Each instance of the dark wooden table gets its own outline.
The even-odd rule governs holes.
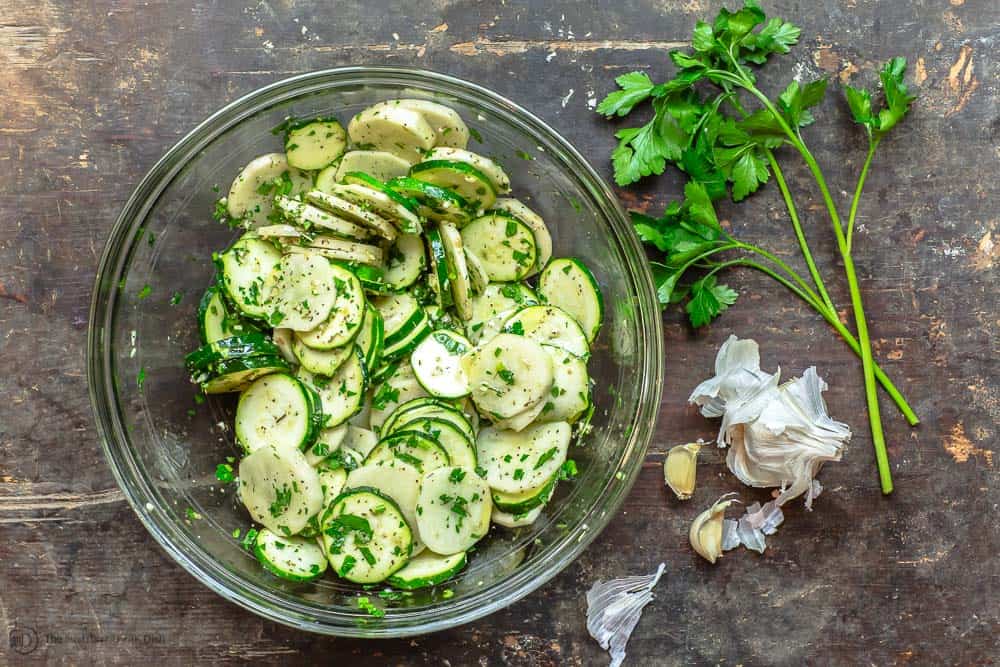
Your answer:
[[[1000,530],[996,444],[1000,419],[1000,314],[998,292],[1000,5],[994,0],[776,2],[765,7],[803,26],[802,44],[764,79],[771,91],[795,74],[870,82],[878,63],[896,54],[908,57],[922,96],[911,117],[880,151],[863,212],[856,253],[879,357],[924,418],[913,430],[882,400],[897,493],[880,495],[866,423],[859,364],[812,313],[757,274],[735,274],[741,300],[710,328],[694,334],[676,310],[664,314],[668,369],[658,428],[640,479],[617,518],[579,560],[529,598],[470,626],[411,640],[372,642],[320,638],[264,621],[218,598],[165,556],[134,517],[105,466],[93,425],[84,376],[84,344],[92,280],[106,235],[132,187],[163,151],[201,119],[230,99],[288,75],[336,65],[374,63],[417,65],[467,78],[520,102],[559,129],[607,175],[613,129],[591,111],[616,75],[641,67],[660,77],[667,71],[666,50],[684,42],[696,18],[712,16],[719,3],[694,0],[488,3],[469,0],[329,2],[299,0],[97,2],[5,0],[0,19],[0,387],[0,663],[272,663],[593,665],[607,658],[585,631],[585,591],[595,579],[650,571],[663,560],[668,570],[628,647],[629,664],[994,664],[1000,651]],[[706,449],[696,500],[682,505],[664,491],[660,466],[667,446],[714,434],[716,427],[684,403],[694,383],[709,375],[716,348],[731,333],[759,338],[766,365],[792,375],[815,363],[833,388],[827,397],[832,414],[851,423],[856,434],[845,460],[822,471],[826,491],[809,514],[795,501],[765,556],[737,551],[711,567],[688,549],[685,532],[692,517],[722,492],[736,489],[746,502],[768,496],[741,487],[725,468],[723,453]],[[835,90],[808,136],[844,208],[865,151]],[[777,193],[771,185],[745,205],[721,209],[740,233],[798,260]],[[842,285],[825,216],[814,199],[806,209],[806,224],[822,265]],[[671,173],[621,196],[628,205],[657,211],[680,187]],[[796,187],[809,188],[805,171],[788,155],[789,176]]]

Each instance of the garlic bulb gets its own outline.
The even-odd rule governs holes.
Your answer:
[[[742,403],[756,395],[766,386],[777,383],[777,377],[761,371],[758,343],[751,339],[740,340],[732,334],[721,347],[716,357],[715,366],[716,376],[703,382],[696,387],[689,398],[689,402],[699,405],[702,416],[710,418],[721,417],[736,404]]]
[[[666,483],[680,500],[685,500],[690,498],[695,488],[698,453],[702,447],[702,443],[689,443],[684,445],[679,445],[670,449],[664,463],[664,475]]]
[[[696,517],[689,530],[689,541],[696,552],[711,563],[715,563],[722,553],[723,549],[723,526],[725,510],[736,501],[732,499],[724,500],[725,495],[710,507]]]

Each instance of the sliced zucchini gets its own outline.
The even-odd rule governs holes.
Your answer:
[[[349,343],[337,348],[326,350],[315,349],[307,346],[298,335],[293,338],[292,348],[298,362],[303,368],[312,373],[329,377],[335,374],[342,364],[348,360],[354,353],[354,345]]]
[[[572,424],[585,413],[590,405],[590,382],[586,361],[556,346],[542,345],[552,358],[554,374],[553,386],[544,402],[544,406],[536,419],[540,422],[564,421]]]
[[[412,163],[416,162],[433,147],[437,135],[421,114],[400,105],[399,100],[390,100],[374,104],[355,115],[349,123],[348,132],[353,144],[392,153]]]
[[[492,160],[476,153],[466,150],[462,147],[436,147],[427,156],[426,160],[445,160],[459,162],[470,165],[481,173],[487,178],[495,192],[499,194],[507,194],[510,190],[510,179],[503,169]]]
[[[226,360],[262,356],[276,356],[280,354],[279,350],[270,339],[255,331],[244,334],[220,339],[210,344],[202,346],[185,356],[185,366],[190,373],[197,374],[204,372],[210,372],[218,363]]]
[[[490,488],[483,479],[478,476],[472,468],[447,466],[435,469],[425,474],[421,480],[417,508],[417,523],[421,539],[431,551],[443,555],[463,553],[488,533],[492,506]]]
[[[328,168],[334,170],[328,178],[336,182],[343,182],[347,174],[354,172],[366,173],[383,182],[407,174],[411,163],[389,152],[383,151],[359,150],[351,150],[344,154],[339,163],[334,167]],[[317,188],[325,190],[321,183],[324,179],[325,170],[317,176]]]
[[[420,553],[425,548],[418,533],[416,508],[421,478],[421,474],[412,466],[399,460],[383,462],[379,464],[362,465],[348,474],[345,488],[374,488],[394,501],[409,525],[414,542],[412,554]]]
[[[492,489],[492,499],[495,509],[516,516],[525,514],[542,507],[550,500],[556,485],[558,477],[554,476],[537,487],[517,493],[508,493]]]
[[[391,342],[387,341],[384,350],[384,356],[386,360],[392,361],[400,358],[410,353],[425,337],[431,333],[431,325],[429,319],[424,311],[421,312],[422,319],[414,324],[412,331],[404,337],[396,339]]]
[[[465,255],[470,281],[471,292],[478,295],[483,293],[489,284],[489,276],[477,255],[463,245],[463,251]]]
[[[343,155],[347,140],[347,133],[336,119],[328,118],[318,118],[312,121],[289,130],[285,140],[285,149],[288,165],[304,170],[319,170],[331,164]]]
[[[528,338],[505,333],[501,333],[478,348],[467,358],[465,367],[471,389],[471,398],[481,414],[494,420],[508,419],[538,404],[550,392],[554,378],[551,357],[537,342]]]
[[[295,239],[299,239],[305,235],[300,228],[290,224],[281,223],[277,224],[263,226],[256,229],[254,234],[263,239],[273,239],[280,243],[294,242]]]
[[[321,235],[308,240],[305,246],[291,245],[284,248],[287,253],[318,254],[338,262],[355,263],[378,268],[382,263],[382,252],[379,247],[370,245],[351,242],[328,236]]]
[[[310,518],[321,510],[323,502],[322,490],[316,470],[310,466],[302,452],[296,449],[265,445],[243,457],[239,465],[239,494],[252,519],[273,532],[286,536],[296,535],[306,527]]]
[[[592,273],[580,260],[573,258],[560,258],[549,263],[539,276],[538,285],[538,293],[542,300],[562,309],[571,315],[580,325],[587,337],[588,343],[592,343],[598,334],[603,320],[604,310],[602,293],[598,284]]]
[[[463,336],[452,331],[443,329],[430,333],[414,350],[411,356],[411,362],[416,378],[430,395],[446,398],[458,398],[468,395],[470,391],[469,381],[461,364],[462,357],[472,349],[472,344]]]
[[[281,357],[273,356],[257,356],[231,359],[219,362],[212,370],[194,379],[201,387],[203,393],[214,394],[242,391],[249,386],[256,380],[267,375],[288,372],[291,368]]]
[[[346,483],[348,472],[343,467],[329,468],[324,466],[317,469],[318,475],[323,493],[324,503],[324,507],[328,507],[332,502],[336,498],[342,493]]]
[[[421,225],[416,204],[381,184],[376,187],[370,182],[356,176],[348,175],[349,183],[331,185],[326,192],[340,197],[361,207],[372,211],[394,224],[400,233],[420,233]]]
[[[272,201],[274,194],[296,194],[309,188],[313,181],[309,175],[289,166],[284,153],[270,153],[256,158],[246,165],[232,182],[226,201],[228,213],[233,218],[247,221],[254,227],[266,224],[273,207]]]
[[[367,385],[367,377],[362,356],[357,347],[353,346],[353,353],[338,369],[332,377],[326,377],[313,374],[303,367],[298,370],[297,377],[314,389],[319,396],[327,427],[337,426],[345,422],[361,409]]]
[[[356,342],[364,357],[366,369],[375,369],[380,362],[384,343],[384,330],[382,316],[372,305],[366,302],[360,330],[357,335]]]
[[[402,195],[417,202],[419,215],[434,221],[445,221],[452,222],[460,226],[465,224],[471,219],[470,204],[463,197],[452,191],[415,178],[407,177],[400,177],[387,182],[388,187]]]
[[[292,221],[301,228],[308,230],[319,228],[341,238],[358,241],[365,241],[371,239],[375,234],[368,228],[328,212],[314,205],[284,196],[275,197],[275,204],[288,220]],[[283,226],[277,225],[264,228],[264,235],[272,236],[288,236],[292,237],[301,236],[292,228],[291,232]]]
[[[535,267],[529,275],[542,270],[547,264],[552,254],[552,242],[551,235],[544,221],[540,216],[517,199],[511,198],[498,198],[494,204],[494,210],[505,212],[513,216],[525,224],[532,230],[535,240],[537,250]]]
[[[395,462],[408,464],[423,474],[451,463],[447,453],[439,443],[423,433],[415,431],[398,431],[390,435],[383,437],[365,460],[366,465],[389,464]]]
[[[437,298],[437,305],[441,308],[451,307],[453,300],[451,289],[451,283],[454,272],[447,255],[439,229],[433,227],[425,230],[428,246],[428,253],[430,257],[431,271],[430,284]]]
[[[328,264],[330,271],[330,279],[326,287],[336,296],[329,317],[310,330],[298,333],[300,340],[310,347],[321,350],[334,348],[349,344],[358,334],[363,324],[365,307],[367,303],[361,284],[354,273],[340,266]]]
[[[323,550],[314,540],[298,537],[284,537],[265,528],[258,530],[254,545],[254,552],[261,564],[269,571],[279,577],[293,581],[302,582],[311,581],[318,578],[326,571],[328,563]]]
[[[236,314],[231,312],[218,286],[213,285],[205,293],[199,303],[198,310],[199,333],[203,344],[209,344],[221,339],[257,330],[254,326],[244,321]]]
[[[338,291],[333,289],[336,268],[324,257],[318,255],[290,254],[282,257],[276,269],[275,278],[270,287],[266,303],[269,322],[275,326],[280,325],[298,332],[307,332],[314,329],[329,318],[335,303],[340,307]]]
[[[565,421],[531,426],[520,432],[516,432],[488,427],[481,430],[477,439],[477,456],[480,466],[486,471],[485,480],[494,491],[511,494],[517,494],[542,487],[557,475],[560,466],[565,462],[573,428]]]
[[[435,132],[435,146],[441,146],[463,148],[467,145],[470,134],[469,130],[459,114],[453,109],[444,105],[427,100],[417,99],[398,99],[399,106],[416,112],[424,118]]]
[[[383,319],[385,342],[389,343],[394,342],[408,335],[414,327],[423,317],[422,309],[416,299],[408,293],[402,293],[383,296],[376,299],[374,305],[381,315]]]
[[[434,586],[445,582],[452,578],[466,566],[468,558],[465,552],[444,556],[425,549],[422,553],[411,558],[406,565],[388,578],[387,582],[394,587],[404,590],[414,590]]]
[[[216,258],[221,274],[221,285],[226,297],[245,315],[253,318],[264,319],[269,313],[266,303],[266,281],[281,261],[281,253],[270,243],[245,234],[229,248]]]
[[[454,192],[464,199],[472,210],[478,211],[490,208],[496,200],[496,192],[490,179],[478,169],[465,162],[438,159],[422,162],[411,167],[409,174],[411,177]]]
[[[426,266],[424,242],[419,234],[401,234],[387,252],[387,263],[383,277],[386,284],[393,290],[400,290],[410,287],[420,278]]]
[[[351,424],[347,424],[347,433],[342,444],[346,448],[350,449],[357,453],[362,460],[368,456],[378,443],[378,436],[373,431]]]
[[[534,422],[545,411],[548,400],[542,400],[533,406],[509,418],[494,421],[493,426],[499,429],[509,430],[517,432],[521,431]]]
[[[295,355],[293,347],[294,339],[294,332],[289,328],[275,327],[272,332],[272,339],[282,358],[286,361],[292,364],[299,364],[298,357]]]
[[[553,345],[581,358],[586,358],[589,354],[589,345],[585,334],[575,319],[560,308],[549,305],[536,305],[523,308],[515,313],[504,323],[503,331],[531,338],[541,344]]]
[[[536,265],[537,253],[534,237],[529,227],[512,216],[494,212],[478,217],[461,230],[463,244],[474,252],[492,281],[505,282],[521,280],[531,272]]]
[[[471,441],[475,441],[475,430],[467,415],[452,403],[439,399],[423,396],[410,399],[399,404],[383,425],[382,431],[388,435],[398,430],[411,430],[408,425],[413,422],[424,419],[439,419],[453,424]]]
[[[537,520],[544,508],[544,504],[519,514],[514,514],[506,512],[494,506],[491,515],[491,522],[507,528],[515,528],[524,527],[532,524]]]
[[[347,184],[363,185],[381,192],[410,212],[419,215],[419,205],[416,201],[402,195],[388,186],[386,181],[390,179],[385,179],[381,180],[370,174],[362,171],[353,171],[345,174],[342,181]],[[415,233],[420,230],[414,230]]]
[[[445,450],[452,465],[476,468],[476,449],[473,440],[458,426],[452,421],[444,418],[436,417],[408,419],[398,427],[398,431],[414,431],[418,432],[434,440]],[[386,430],[387,436],[397,432],[393,430]]]
[[[374,233],[388,241],[394,241],[397,235],[396,228],[382,217],[371,211],[341,197],[326,193],[320,190],[311,190],[303,195],[307,201],[329,212],[372,230]]]
[[[248,454],[269,445],[284,449],[306,450],[314,442],[319,432],[321,414],[317,415],[315,398],[310,389],[296,378],[287,374],[271,374],[256,380],[241,394],[237,407],[235,419],[235,432],[237,440]]]
[[[310,465],[316,467],[331,456],[338,452],[346,436],[348,428],[346,424],[335,427],[322,429],[313,445],[305,452],[306,458]]]
[[[413,399],[427,396],[426,392],[416,379],[409,363],[402,363],[392,375],[383,380],[374,392],[372,400],[372,409],[369,422],[372,429],[380,430],[386,420],[396,409],[400,405]]]
[[[382,581],[405,565],[411,553],[413,541],[412,531],[395,501],[372,488],[348,489],[336,498],[322,518],[321,525],[324,550],[334,570],[343,578],[356,583],[374,583]]]
[[[451,291],[455,308],[460,318],[465,322],[472,318],[472,305],[471,301],[472,291],[470,273],[467,263],[461,234],[455,226],[447,222],[443,222],[439,224],[440,237],[443,243],[449,266],[453,274],[451,278]]]
[[[531,288],[522,283],[506,283],[502,284],[489,284],[482,293],[472,298],[472,317],[465,327],[470,339],[475,343],[488,340],[501,331],[504,322],[517,310],[527,305],[537,304],[538,300]]]

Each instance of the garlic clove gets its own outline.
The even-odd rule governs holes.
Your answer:
[[[702,446],[702,443],[689,443],[670,448],[664,463],[664,475],[666,483],[680,500],[685,500],[691,497],[695,489],[697,460],[698,454]]]
[[[696,517],[689,530],[689,539],[692,546],[697,553],[710,562],[714,564],[721,555],[723,550],[723,526],[725,510],[736,501],[734,499],[724,500],[727,496],[723,496],[710,507]]]

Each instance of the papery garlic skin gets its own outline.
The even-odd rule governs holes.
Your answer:
[[[679,445],[670,449],[664,463],[664,475],[666,483],[680,500],[687,500],[692,496],[696,483],[697,459],[702,443],[689,443],[684,445]]]
[[[724,501],[725,495],[694,519],[689,530],[689,541],[696,552],[711,563],[714,564],[721,555],[723,550],[722,546],[723,526],[725,510],[736,501],[731,499]]]
[[[696,387],[688,399],[692,403],[699,405],[702,416],[710,418],[723,416],[727,410],[732,408],[734,403],[741,403],[757,395],[765,386],[778,383],[776,377],[760,370],[759,345],[752,339],[741,340],[732,334],[721,347],[715,361],[716,376],[703,382]]]
[[[596,581],[587,594],[587,628],[592,637],[605,649],[609,651],[611,658],[610,667],[619,667],[625,659],[625,648],[646,604],[653,599],[652,591],[665,571],[665,564],[661,563],[654,574],[627,577],[608,581]]]
[[[745,484],[756,487],[782,487],[777,500],[778,506],[805,493],[807,507],[811,507],[814,492],[813,479],[825,461],[840,461],[845,444],[852,438],[848,425],[829,418],[822,393],[828,386],[817,374],[815,367],[809,367],[801,377],[785,384],[775,391],[756,417],[740,416],[727,425],[727,442],[732,446],[727,456],[727,466]]]

